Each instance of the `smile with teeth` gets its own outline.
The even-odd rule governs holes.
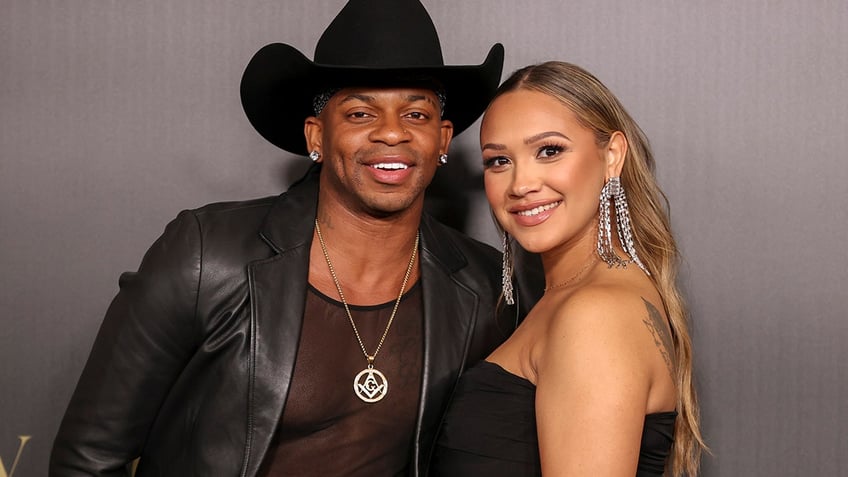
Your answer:
[[[518,210],[517,214],[523,216],[534,216],[551,209],[559,205],[562,201],[559,201],[541,206],[536,207],[532,209],[519,211]]]
[[[378,163],[370,166],[377,169],[390,170],[401,170],[409,168],[406,164],[401,163]]]

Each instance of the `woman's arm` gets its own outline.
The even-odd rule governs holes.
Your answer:
[[[638,294],[620,290],[594,287],[577,291],[556,312],[549,322],[549,329],[534,359],[537,371],[537,390],[536,403],[538,432],[543,473],[544,477],[575,476],[610,477],[617,476],[632,477],[636,472],[648,399],[658,359],[662,362],[652,336],[643,321],[647,313],[643,302]]]

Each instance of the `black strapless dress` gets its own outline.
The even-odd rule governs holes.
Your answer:
[[[465,372],[457,388],[434,451],[430,475],[442,477],[497,476],[512,477],[541,476],[541,471],[535,417],[535,386],[526,379],[510,373],[494,363],[482,361]],[[677,412],[646,414],[636,477],[661,477],[673,442],[673,432]]]

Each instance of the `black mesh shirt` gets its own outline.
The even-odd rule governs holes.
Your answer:
[[[310,287],[307,297],[303,327],[289,393],[281,421],[259,475],[264,477],[281,476],[390,476],[407,474],[420,394],[423,351],[423,329],[422,296],[420,284],[416,284],[405,293],[384,343],[373,366],[385,375],[388,385],[388,394],[381,400],[372,404],[362,401],[354,394],[354,377],[368,365],[356,338],[342,303]],[[349,306],[367,352],[373,353],[386,326],[394,306],[393,302],[372,306]]]

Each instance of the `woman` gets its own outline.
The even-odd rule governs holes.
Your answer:
[[[505,232],[505,300],[512,301],[508,235],[525,249],[541,255],[546,281],[545,294],[513,335],[487,358],[464,373],[444,423],[433,460],[433,474],[443,476],[648,476],[696,474],[703,445],[699,427],[699,413],[692,377],[691,345],[684,302],[675,284],[678,254],[663,204],[665,199],[653,176],[654,161],[642,131],[608,89],[588,72],[568,63],[550,62],[520,69],[503,84],[483,117],[481,138],[486,194],[498,223]]]

